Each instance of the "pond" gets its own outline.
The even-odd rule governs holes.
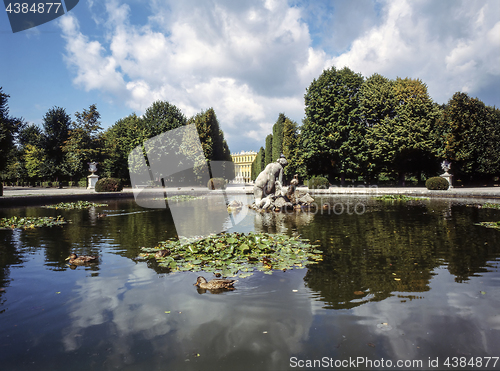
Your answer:
[[[59,210],[34,207],[0,210],[0,217],[21,216],[61,216],[72,222],[61,226],[0,231],[0,363],[4,370],[268,370],[356,368],[363,369],[431,369],[478,368],[488,363],[488,369],[500,368],[500,274],[498,270],[500,253],[500,231],[475,225],[479,222],[500,220],[500,210],[470,206],[471,202],[435,199],[404,202],[379,201],[369,198],[345,196],[318,200],[335,207],[314,212],[258,213],[247,209],[231,231],[277,233],[303,236],[323,250],[323,261],[303,269],[276,271],[271,275],[260,272],[238,280],[234,290],[215,295],[192,286],[201,273],[187,272],[169,273],[154,262],[137,260],[141,247],[154,247],[158,242],[177,236],[169,209],[144,209],[131,200],[109,201],[107,207],[78,210]],[[64,259],[72,253],[99,255],[99,263],[88,266],[70,267]],[[245,195],[230,196],[249,203]]]

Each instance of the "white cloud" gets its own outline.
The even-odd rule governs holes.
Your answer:
[[[202,2],[191,0],[176,2],[168,0],[151,0],[149,8],[141,7],[148,17],[146,24],[134,24],[133,2],[126,4],[118,0],[112,0],[103,5],[91,4],[91,10],[99,6],[104,10],[95,16],[97,27],[105,33],[104,38],[94,39],[80,31],[77,19],[71,14],[62,17],[60,24],[66,43],[66,61],[75,72],[74,83],[87,91],[96,90],[121,101],[140,114],[155,100],[162,99],[175,104],[188,116],[213,106],[227,137],[237,138],[246,132],[248,138],[241,149],[230,146],[233,151],[259,148],[281,111],[300,123],[303,116],[303,94],[313,79],[319,76],[322,70],[333,65],[340,68],[345,65],[367,77],[376,72],[391,78],[408,76],[421,79],[428,85],[430,96],[440,103],[446,102],[458,89],[474,94],[492,88],[490,82],[500,78],[500,23],[495,16],[499,12],[500,3],[492,1],[463,2],[403,1],[364,2],[362,11],[346,2],[289,5],[286,0],[254,2],[229,2],[221,0]],[[321,40],[316,39],[322,33]]]
[[[96,90],[113,95],[126,102],[129,107],[141,113],[155,100],[162,99],[178,105],[188,116],[213,106],[227,137],[241,135],[242,125],[253,130],[253,138],[263,138],[280,112],[293,111],[295,121],[301,119],[303,110],[303,93],[312,78],[320,72],[324,64],[325,53],[311,49],[308,28],[301,20],[300,8],[288,8],[286,1],[280,0],[268,1],[264,4],[205,3],[193,2],[152,2],[149,23],[145,25],[130,25],[130,7],[115,0],[106,4],[107,19],[105,23],[107,43],[94,41],[80,32],[77,19],[70,15],[60,23],[66,42],[66,62],[77,70],[73,82],[87,90]],[[264,121],[269,125],[260,125]],[[249,146],[257,147],[258,143]]]
[[[499,2],[483,1],[471,2],[395,1],[386,3],[383,8],[384,20],[380,25],[371,29],[363,36],[353,41],[351,48],[346,52],[331,59],[331,63],[338,67],[347,66],[367,77],[376,72],[391,78],[408,76],[421,79],[428,84],[431,97],[443,104],[457,91],[467,91],[472,94],[479,92],[485,83],[485,75],[490,74],[498,77],[500,73],[500,51],[498,47],[500,26],[497,21],[500,6]]]

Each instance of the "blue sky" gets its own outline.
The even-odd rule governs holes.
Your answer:
[[[81,0],[73,10],[58,19],[32,29],[12,34],[6,13],[0,14],[1,66],[0,85],[9,96],[10,115],[40,124],[45,113],[53,106],[63,107],[71,115],[95,103],[102,116],[102,124],[105,129],[134,111],[140,116],[153,101],[160,99],[177,105],[188,117],[210,107],[214,108],[232,152],[259,149],[281,111],[300,124],[304,116],[303,96],[307,87],[325,68],[346,66],[366,77],[378,73],[390,78],[403,77],[419,78],[427,84],[430,95],[437,103],[446,103],[456,91],[464,91],[490,105],[500,107],[500,1],[460,1],[456,0],[386,1],[357,0],[337,1],[268,0],[264,1],[222,0],[201,1],[139,0]]]

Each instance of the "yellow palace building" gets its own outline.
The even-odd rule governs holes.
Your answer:
[[[235,166],[235,178],[234,183],[245,183],[251,181],[251,167],[252,163],[257,155],[257,152],[251,151],[242,152],[235,154],[231,154],[232,159]]]

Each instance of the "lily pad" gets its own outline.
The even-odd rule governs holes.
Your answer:
[[[242,278],[252,275],[256,269],[270,275],[274,271],[292,269],[299,269],[322,260],[322,256],[317,247],[297,237],[290,237],[286,235],[275,235],[264,233],[236,233],[224,234],[213,235],[203,239],[191,239],[184,244],[177,240],[164,241],[154,248],[142,248],[140,256],[146,259],[156,259],[160,266],[169,268],[171,272],[184,271],[202,271],[211,273],[218,271],[228,277],[238,276]],[[155,252],[166,249],[170,250],[171,254],[168,258],[156,258]]]
[[[10,218],[0,218],[0,229],[14,229],[18,228],[27,229],[31,229],[39,227],[52,227],[52,226],[65,224],[68,222],[60,215],[55,218],[51,217],[20,217],[14,216]]]
[[[178,202],[195,200],[204,198],[204,196],[183,195],[173,195],[175,196],[165,197],[165,199],[169,202]]]
[[[490,228],[498,230],[500,230],[500,221],[496,221],[498,222],[483,222],[477,223],[474,225],[484,226],[482,227]]]
[[[79,201],[75,202],[69,202],[67,203],[63,202],[56,204],[43,206],[44,208],[61,209],[67,210],[76,209],[85,209],[93,207],[104,207],[108,206],[108,204],[102,203],[97,203],[86,201]]]
[[[428,198],[422,197],[413,197],[400,194],[397,194],[393,195],[384,195],[376,197],[374,197],[375,200],[382,201],[397,201],[406,202],[411,201],[428,200]]]

